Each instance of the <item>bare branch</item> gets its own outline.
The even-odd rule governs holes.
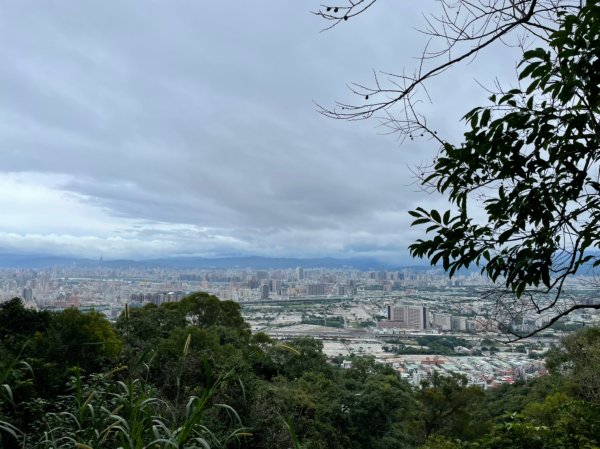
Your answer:
[[[474,47],[458,56],[450,59],[446,62],[436,66],[423,74],[419,71],[413,77],[403,75],[398,77],[406,82],[406,86],[402,89],[367,89],[360,85],[354,85],[356,89],[351,88],[351,92],[359,96],[364,96],[366,100],[375,95],[380,97],[384,94],[392,94],[391,98],[384,99],[380,101],[368,103],[361,105],[355,105],[344,103],[336,103],[336,107],[332,110],[320,106],[320,113],[330,118],[351,120],[371,118],[376,112],[388,109],[411,94],[416,88],[420,86],[427,80],[441,73],[460,62],[471,57],[513,30],[531,19],[535,11],[537,0],[531,0],[527,14],[511,23],[502,26],[489,38],[479,43]]]
[[[600,304],[587,305],[581,304],[577,304],[572,306],[567,309],[562,311],[554,316],[548,323],[533,331],[524,335],[515,335],[514,339],[509,340],[509,342],[516,342],[533,336],[543,331],[548,329],[557,322],[571,313],[576,310],[585,309],[589,309],[600,310]]]
[[[321,31],[326,31],[334,27],[340,23],[358,15],[361,14],[371,7],[377,0],[349,0],[347,5],[343,6],[327,5],[322,5],[318,11],[312,13],[333,23],[325,28]]]

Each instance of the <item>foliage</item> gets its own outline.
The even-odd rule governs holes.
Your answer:
[[[88,372],[96,372],[107,365],[120,354],[122,343],[118,338],[113,328],[104,315],[98,312],[93,312],[84,313],[74,308],[69,308],[62,312],[53,315],[50,324],[44,334],[37,334],[34,343],[35,347],[42,351],[46,359],[64,368],[79,367]]]
[[[495,426],[490,434],[485,436],[475,443],[465,446],[471,448],[492,449],[517,448],[530,449],[560,449],[591,448],[598,447],[598,425],[600,416],[598,408],[591,408],[583,403],[561,395],[548,397],[544,403],[535,403],[522,413],[515,413],[505,416],[503,421]]]
[[[307,324],[318,325],[337,328],[344,328],[344,320],[342,316],[329,316],[329,317],[310,314],[303,314],[301,322],[303,324]]]
[[[116,323],[116,327],[121,337],[126,340],[131,347],[138,349],[146,349],[153,346],[160,340],[169,336],[172,331],[178,328],[186,326],[185,316],[180,311],[177,303],[165,303],[159,307],[153,304],[149,304],[141,308],[127,308],[119,317]]]
[[[238,329],[241,331],[248,331],[249,327],[242,317],[239,303],[231,301],[221,301],[214,296],[201,292],[196,292],[186,297],[178,303],[178,307],[183,311],[187,320],[193,325],[200,327],[207,327],[219,325]]]
[[[226,308],[206,295],[197,295],[201,301],[138,309],[121,317],[117,333],[100,315],[71,312],[49,315],[46,327],[32,336],[24,351],[13,355],[3,344],[13,344],[9,338],[0,342],[0,350],[12,357],[0,360],[0,447],[41,449],[82,448],[239,448],[406,449],[419,447],[433,449],[480,449],[598,447],[600,411],[592,393],[598,368],[594,356],[600,346],[597,329],[586,330],[564,340],[563,344],[550,353],[551,376],[487,391],[468,385],[465,377],[433,374],[416,389],[402,379],[395,370],[368,357],[352,357],[352,369],[342,369],[329,363],[322,351],[322,343],[308,337],[279,343],[260,333],[250,335],[246,324],[235,315],[237,307]],[[95,344],[86,355],[65,344],[69,334],[86,341],[118,339],[118,345]],[[152,336],[153,347],[143,343],[143,331],[151,329],[152,320],[165,325]],[[60,347],[65,353],[60,360],[51,361],[45,357],[57,357]],[[13,304],[9,309],[19,316],[24,312]],[[222,310],[233,311],[234,316],[223,317]],[[122,349],[120,355],[104,352],[110,350]],[[41,388],[50,379],[53,388]],[[461,342],[447,339],[444,344]]]
[[[473,413],[475,403],[483,396],[483,391],[477,386],[468,386],[466,377],[458,375],[442,376],[435,372],[430,380],[423,381],[417,395],[422,408],[420,420],[422,434],[425,440],[433,434],[443,435],[457,438],[470,439],[484,431],[485,427],[473,425],[477,422],[477,415]]]
[[[51,316],[49,312],[39,312],[25,308],[20,298],[14,298],[1,304],[0,305],[0,341],[3,347],[15,351],[20,351],[25,341],[37,332],[44,332],[48,326]]]
[[[157,397],[155,390],[140,379],[124,382],[110,379],[111,373],[93,376],[86,383],[79,374],[72,379],[71,386],[74,393],[61,397],[55,406],[56,412],[47,413],[37,425],[48,430],[41,434],[29,436],[28,447],[40,449],[81,447],[135,449],[145,447],[161,448],[174,447],[180,448],[213,447],[221,447],[229,440],[242,436],[244,430],[241,426],[232,430],[225,439],[220,439],[203,424],[203,416],[218,387],[219,381],[209,389],[205,389],[200,396],[189,396],[186,401],[185,414],[179,417],[173,405]],[[226,407],[217,403],[216,407]]]
[[[276,367],[277,373],[284,376],[289,379],[298,379],[306,372],[321,372],[329,374],[332,369],[326,363],[326,358],[322,351],[323,346],[322,342],[308,337],[292,339],[286,346],[272,346],[268,352]]]
[[[397,345],[388,347],[388,351],[398,354],[444,355],[460,356],[465,354],[455,352],[455,348],[459,346],[471,349],[472,345],[466,340],[458,337],[447,335],[448,336],[430,335],[417,336],[414,342],[420,346],[408,345],[398,339],[389,339],[385,342],[392,343],[400,342]]]
[[[461,145],[444,144],[431,172],[425,174],[422,183],[447,196],[457,212],[419,209],[410,212],[415,218],[413,225],[425,225],[432,237],[419,240],[409,247],[413,256],[429,258],[432,264],[440,263],[452,275],[461,268],[477,264],[494,281],[501,281],[519,297],[529,288],[555,293],[551,298],[529,296],[526,308],[541,314],[557,305],[565,279],[589,263],[600,265],[600,259],[589,250],[600,248],[600,185],[597,181],[600,155],[600,70],[600,6],[597,1],[589,1],[577,14],[559,14],[559,30],[551,34],[547,48],[538,48],[524,52],[519,78],[523,85],[491,97],[491,105],[473,109],[464,118],[471,125]],[[484,220],[478,220],[471,203],[483,199]],[[561,316],[585,304],[559,309],[551,324]]]
[[[219,326],[236,330],[241,338],[246,339],[250,337],[249,327],[242,318],[239,304],[232,301],[221,301],[216,297],[203,292],[196,292],[177,302],[164,303],[159,306],[150,303],[142,308],[125,310],[117,321],[116,326],[123,338],[127,339],[131,344],[137,348],[145,349],[153,346],[162,339],[167,338],[175,329],[184,328],[189,325],[200,328],[208,328]]]
[[[547,365],[549,369],[558,374],[566,375],[569,380],[568,387],[570,391],[578,397],[590,403],[600,406],[600,377],[598,372],[600,365],[600,328],[588,328],[564,338],[561,346],[547,353]]]

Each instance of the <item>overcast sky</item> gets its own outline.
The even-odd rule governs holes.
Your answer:
[[[318,1],[283,0],[191,1],[45,1],[34,4],[18,0],[1,2],[0,21],[0,251],[16,253],[46,253],[97,258],[147,258],[180,255],[210,256],[247,255],[303,257],[375,257],[390,262],[406,262],[408,244],[416,238],[407,211],[418,206],[444,206],[439,199],[423,194],[414,184],[410,169],[433,158],[438,146],[424,139],[399,143],[395,136],[383,135],[377,121],[335,122],[316,113],[315,102],[331,106],[335,100],[351,100],[346,82],[370,82],[373,69],[396,73],[413,68],[426,40],[414,28],[425,25],[419,7],[436,8],[436,2],[381,1],[367,13],[326,32],[319,32],[327,24],[309,12],[319,7]],[[487,96],[473,79],[490,84],[497,74],[512,72],[514,66],[492,55],[444,74],[429,86],[432,103],[423,105],[431,124],[450,140],[460,137],[460,116]]]

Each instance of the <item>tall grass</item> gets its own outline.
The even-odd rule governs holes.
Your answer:
[[[216,404],[212,401],[223,384],[234,375],[236,367],[211,382],[196,395],[185,396],[180,382],[184,358],[188,356],[191,340],[189,336],[185,343],[179,362],[176,399],[172,402],[160,398],[157,389],[147,382],[147,376],[133,377],[131,366],[121,366],[109,372],[84,377],[79,369],[75,369],[69,385],[70,393],[56,399],[52,404],[53,412],[47,414],[32,426],[37,431],[25,433],[6,420],[0,420],[0,435],[9,435],[22,449],[116,449],[172,449],[197,448],[208,449],[225,447],[233,440],[249,435],[235,410],[226,404]],[[226,410],[234,419],[234,425],[225,433],[214,434],[205,424],[205,414],[210,407]],[[2,386],[4,402],[12,401],[12,390],[6,382]],[[147,355],[143,355],[136,361],[144,365],[147,372],[150,368]],[[129,363],[134,359],[128,354]],[[211,378],[210,373],[206,373],[206,377]],[[126,369],[127,375],[121,376]]]
[[[224,436],[215,434],[204,425],[204,413],[210,407],[225,408],[236,416],[235,410],[224,404],[210,404],[221,381],[217,382],[211,389],[204,390],[200,396],[190,396],[187,400],[183,419],[177,419],[178,414],[175,405],[157,397],[155,390],[136,379],[132,381],[110,381],[104,376],[96,376],[91,384],[84,384],[78,375],[74,381],[75,391],[70,395],[62,397],[57,405],[64,408],[64,411],[47,414],[42,423],[44,431],[37,435],[20,435],[17,429],[7,427],[13,436],[24,442],[27,436],[28,446],[35,449],[91,448],[95,449],[194,448],[222,448],[232,439],[239,438],[247,433],[237,416],[237,427]]]

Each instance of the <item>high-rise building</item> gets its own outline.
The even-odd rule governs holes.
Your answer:
[[[265,300],[269,299],[269,285],[267,284],[262,284],[260,288],[261,296],[261,300]]]
[[[25,301],[31,301],[33,298],[33,292],[32,288],[24,288],[22,292],[22,299]]]
[[[315,284],[309,284],[308,287],[308,292],[307,292],[309,296],[324,296],[325,294],[325,284],[323,283],[319,283]]]
[[[456,316],[452,316],[451,321],[451,327],[452,331],[466,331],[467,329],[466,318],[464,317]]]
[[[407,304],[400,305],[388,306],[388,322],[382,327],[394,327],[402,329],[425,329],[428,327],[427,322],[427,307]]]
[[[297,267],[296,269],[297,279],[299,280],[303,280],[304,278],[304,271],[302,267]]]
[[[271,292],[275,292],[278,294],[280,294],[281,290],[281,281],[276,279],[273,279],[269,280],[269,287]]]
[[[452,329],[452,316],[447,313],[433,313],[433,328],[443,331],[448,331]]]

